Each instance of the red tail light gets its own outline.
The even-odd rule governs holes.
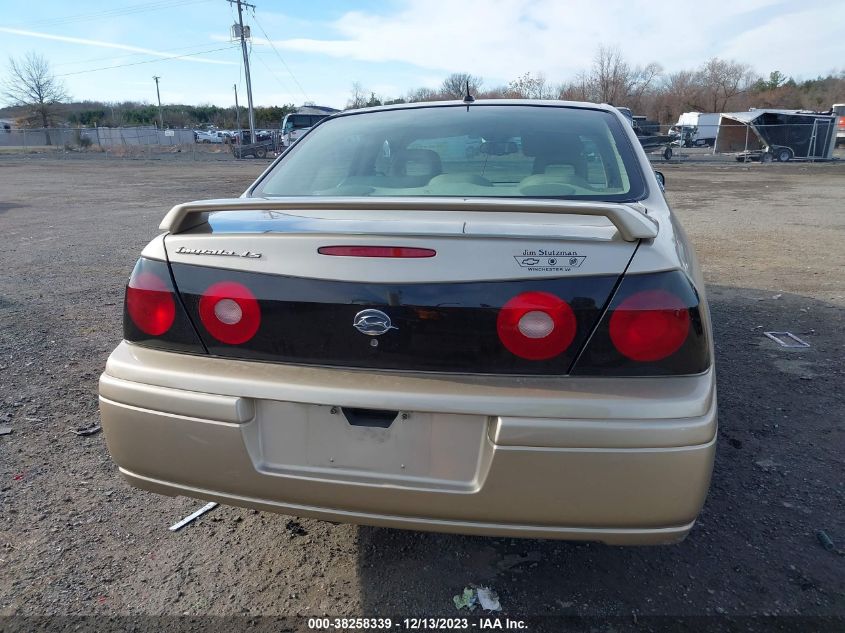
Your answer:
[[[318,253],[325,255],[355,257],[396,258],[429,258],[437,255],[434,249],[410,247],[374,246],[325,246],[318,248]]]
[[[497,321],[497,331],[502,344],[512,353],[522,358],[533,360],[544,360],[552,358],[564,352],[572,342],[576,333],[577,325],[574,312],[567,302],[549,293],[536,291],[522,293],[506,303],[499,313]]]
[[[209,287],[201,297],[199,303],[199,314],[204,327],[214,338],[223,343],[235,345],[244,343],[252,338],[258,330],[261,320],[260,308],[257,299],[246,286],[233,282],[218,282]]]
[[[126,309],[133,323],[144,333],[151,336],[160,336],[169,330],[174,322],[176,314],[175,302],[169,284],[153,273],[143,272],[137,275],[133,275],[129,282],[126,292],[125,303]]]
[[[613,344],[620,353],[631,360],[643,362],[657,361],[669,356],[678,350],[687,338],[690,326],[689,310],[682,299],[665,290],[645,290],[632,295],[626,299],[615,308],[609,322],[609,333]]]

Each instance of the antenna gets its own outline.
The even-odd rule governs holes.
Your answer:
[[[463,99],[463,103],[469,104],[474,103],[475,99],[470,93],[470,88],[468,78],[466,81],[466,93]]]

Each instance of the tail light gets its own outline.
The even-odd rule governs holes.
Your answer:
[[[159,336],[167,332],[174,323],[176,311],[174,295],[169,286],[162,278],[152,272],[143,272],[131,278],[126,288],[125,303],[127,313],[136,326],[144,333],[151,336]]]
[[[124,339],[131,342],[159,348],[202,353],[206,351],[185,311],[172,283],[168,266],[165,262],[141,258],[136,264],[126,288],[124,306]]]
[[[261,321],[261,312],[257,299],[247,287],[239,283],[228,281],[224,281],[213,284],[205,291],[199,301],[199,313],[203,326],[214,338],[223,343],[237,345],[249,341],[258,331]]]
[[[697,292],[686,276],[680,270],[662,273],[625,276],[602,319],[572,368],[571,373],[585,375],[675,375],[702,373],[710,366],[710,342]]]
[[[611,340],[618,351],[629,359],[642,362],[657,361],[665,358],[676,352],[687,338],[690,324],[689,310],[680,298],[664,290],[646,290],[634,294],[623,301],[614,309],[609,322],[609,332]]]
[[[546,360],[559,355],[567,349],[575,337],[577,326],[574,312],[567,302],[550,293],[534,291],[521,293],[506,303],[498,314],[497,323],[498,336],[503,345],[514,355],[530,360]]]

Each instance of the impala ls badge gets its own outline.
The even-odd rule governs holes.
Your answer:
[[[372,309],[368,309],[357,313],[353,322],[353,326],[361,333],[371,336],[379,336],[387,332],[392,329],[399,329],[392,325],[390,317],[382,311]]]
[[[224,249],[206,249],[188,248],[181,245],[175,252],[179,254],[197,255],[229,256],[247,258],[261,258],[263,254],[253,252],[248,250],[246,251],[240,252]]]

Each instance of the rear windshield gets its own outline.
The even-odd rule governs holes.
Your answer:
[[[296,114],[294,115],[288,115],[285,120],[284,128],[295,129],[304,129],[315,125],[326,116],[318,115],[312,115]]]
[[[324,121],[294,146],[259,184],[252,195],[276,197],[291,196],[432,196],[553,198],[618,201],[641,199],[645,189],[638,163],[618,118],[605,111],[557,106],[477,105],[473,106],[440,106],[369,112],[338,117]]]

